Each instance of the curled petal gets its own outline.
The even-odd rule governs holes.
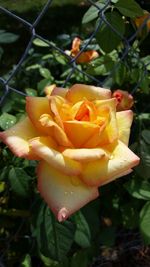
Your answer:
[[[94,161],[100,159],[104,157],[108,157],[107,153],[102,149],[98,148],[87,149],[81,148],[79,149],[66,149],[61,153],[65,156],[72,159],[76,160],[80,162],[89,162]]]
[[[96,100],[97,99],[101,100],[111,98],[111,92],[110,90],[99,87],[97,87],[89,85],[79,84],[75,84],[69,89],[66,95],[66,99],[71,102],[74,103],[75,103],[84,99],[86,99],[90,101]]]
[[[77,148],[82,146],[95,132],[99,130],[99,126],[86,121],[65,121],[64,124],[65,132],[67,135],[72,144]]]
[[[60,152],[53,148],[54,147],[49,139],[49,137],[38,137],[40,138],[35,138],[31,140],[30,139],[30,144],[32,148],[32,149],[39,157],[47,162],[52,166],[58,170],[68,175],[78,175],[80,174],[82,170],[81,171],[82,168],[80,163],[74,160],[67,158],[60,153]]]
[[[118,126],[119,136],[119,140],[121,140],[124,144],[128,145],[130,134],[130,130],[133,119],[133,112],[130,110],[128,110],[126,111],[117,112],[116,114],[116,117]]]
[[[50,136],[53,137],[60,146],[71,147],[73,146],[67,136],[63,129],[59,126],[52,120],[50,115],[48,114],[44,114],[40,117],[39,121],[43,127],[44,129],[44,133],[45,133]]]
[[[32,138],[37,136],[37,131],[36,129],[31,122],[27,116],[26,118],[19,122],[15,125],[9,129],[3,132],[0,132],[0,138],[10,149],[16,156],[25,158],[30,159],[38,160],[39,158],[32,150],[30,146],[28,141]]]
[[[53,95],[57,95],[65,98],[65,97],[67,93],[68,89],[59,87],[55,87],[52,91],[51,93],[52,97]]]
[[[44,162],[41,162],[38,168],[38,187],[39,191],[42,196],[54,213],[59,221],[65,220],[73,213],[78,210],[92,200],[98,197],[98,191],[96,187],[90,187],[86,185],[76,176],[68,176],[63,174],[54,168],[50,165]]]
[[[49,114],[50,117],[51,115],[51,113],[49,105],[49,101],[47,97],[26,97],[26,110],[30,119],[34,125],[41,134],[45,134],[49,135],[49,133],[45,127],[41,124],[39,120],[41,116],[41,115],[45,114]]]
[[[46,86],[44,90],[44,91],[46,95],[46,96],[50,96],[52,92],[54,89],[55,87],[56,89],[56,84],[51,84],[53,85]]]
[[[110,152],[111,156],[112,157],[108,160],[104,158],[101,159],[93,162],[88,163],[85,167],[83,171],[82,177],[83,181],[89,185],[94,186],[99,186],[103,184],[107,183],[107,181],[112,181],[117,175],[117,177],[122,176],[122,174],[138,164],[139,162],[139,158],[124,144],[120,141],[115,145],[107,146],[106,149]]]
[[[116,117],[116,99],[114,98],[110,99],[109,99],[102,101],[95,101],[95,104],[96,106],[99,110],[101,113],[101,109],[108,108],[109,106],[110,114],[109,112],[110,116],[109,121],[105,129],[102,133],[100,137],[100,141],[98,145],[105,145],[114,142],[118,137],[118,127]]]
[[[63,128],[63,123],[60,115],[60,111],[62,106],[65,102],[64,98],[57,96],[51,96],[50,98],[49,96],[49,101],[51,110],[53,114],[53,117],[56,123],[63,129],[64,127]]]

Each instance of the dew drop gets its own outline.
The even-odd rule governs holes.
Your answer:
[[[79,178],[75,177],[71,177],[71,182],[74,186],[78,186],[80,183],[80,182]]]

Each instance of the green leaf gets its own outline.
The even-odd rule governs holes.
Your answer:
[[[43,78],[47,79],[51,78],[51,74],[49,70],[46,68],[44,68],[40,67],[39,69],[40,73]]]
[[[145,142],[150,145],[150,130],[143,130],[142,132],[142,136]]]
[[[85,24],[97,18],[98,17],[99,9],[96,7],[92,5],[87,11],[84,15],[82,19],[82,23]],[[101,10],[105,5],[105,0],[102,0],[95,3]]]
[[[76,253],[75,253],[72,258],[71,261],[71,266],[69,267],[80,267],[78,266],[87,267],[88,265],[88,256],[86,251],[80,251]]]
[[[125,16],[133,18],[144,15],[143,9],[140,6],[136,1],[132,0],[119,0],[116,4],[115,6],[120,12],[122,14]]]
[[[112,3],[116,3],[120,0],[111,0]]]
[[[150,200],[150,183],[147,181],[135,178],[136,179],[133,179],[126,183],[125,184],[124,186],[129,193],[134,197],[138,199]]]
[[[1,32],[0,35],[0,44],[7,44],[15,42],[19,37],[18,35],[8,32]]]
[[[42,79],[39,83],[38,81],[38,86],[37,86],[40,94],[43,94],[43,91],[45,87],[51,84],[51,80],[49,79]]]
[[[141,211],[140,214],[140,229],[144,240],[147,245],[150,244],[150,201],[148,201],[144,206]]]
[[[49,47],[48,43],[45,42],[38,38],[36,38],[33,40],[33,44],[40,47]]]
[[[150,77],[148,77],[147,75],[143,77],[141,82],[140,85],[140,86],[142,90],[145,94],[149,94],[150,92]]]
[[[150,145],[148,145],[143,139],[141,140],[140,141],[140,145],[138,149],[139,149],[138,154],[141,160],[140,159],[140,164],[136,167],[136,171],[139,175],[145,179],[149,179],[150,177],[150,170],[149,172],[150,168]]]
[[[28,96],[37,96],[37,91],[34,89],[30,88],[26,88],[25,91]]]
[[[116,84],[118,84],[120,87],[124,82],[125,80],[127,75],[127,71],[126,67],[123,62],[118,62],[118,66],[115,70],[113,74],[113,78]]]
[[[62,65],[66,65],[68,61],[64,55],[58,54],[56,51],[55,56],[56,61]]]
[[[21,267],[32,267],[31,258],[29,254],[26,254],[21,264]]]
[[[146,66],[147,70],[150,70],[150,55],[147,56],[142,58],[141,57],[141,61],[146,65],[148,66]]]
[[[7,113],[3,113],[0,117],[0,127],[4,130],[6,130],[11,127],[16,123],[16,117],[12,115]]]
[[[102,24],[96,36],[97,41],[101,49],[107,53],[111,52],[113,49],[117,48],[117,47],[121,41],[121,37],[115,32],[104,22],[102,22]],[[124,21],[119,13],[115,11],[111,11],[113,12],[109,12],[106,14],[106,18],[107,20],[116,31],[122,36],[124,35],[125,31],[125,25]]]
[[[109,73],[112,69],[114,65],[114,61],[112,59],[110,55],[105,55],[103,56],[99,57],[101,58],[96,59],[90,64],[89,65],[88,69],[85,71],[89,74],[94,75],[102,75],[104,76],[109,74]]]
[[[5,182],[1,182],[0,180],[0,193],[2,193],[5,189]]]
[[[150,120],[150,114],[148,113],[143,113],[138,115],[139,120],[143,120],[147,121]]]
[[[2,47],[0,47],[0,61],[2,57],[2,56],[4,52],[4,51]]]
[[[8,175],[9,168],[10,167],[6,166],[2,169],[1,168],[0,175],[0,181],[2,181],[6,179]],[[4,150],[3,149],[3,151],[4,151]]]
[[[68,221],[62,222],[64,223],[59,223],[55,218],[49,208],[42,203],[42,204],[39,208],[39,213],[37,219],[36,226],[36,230],[33,235],[36,235],[39,249],[41,253],[45,256],[50,258],[54,260],[63,260],[68,252],[73,242],[74,238],[75,231],[75,227],[72,222]]]
[[[138,227],[139,219],[139,210],[137,206],[137,200],[133,199],[133,200],[129,202],[126,204],[122,204],[120,208],[121,210],[122,216],[122,220],[123,226],[127,228],[128,229],[134,229]]]
[[[91,235],[89,227],[87,222],[85,218],[81,212],[82,211],[79,211],[73,215],[72,218],[75,223],[77,228],[76,227],[75,236],[75,242],[82,247],[85,248],[89,247],[91,243]]]
[[[31,177],[27,175],[27,174],[23,169],[16,167],[17,168],[12,167],[9,172],[8,178],[11,186],[12,191],[18,195],[24,198],[27,198],[29,195],[31,191],[31,184],[30,186],[31,181]]]

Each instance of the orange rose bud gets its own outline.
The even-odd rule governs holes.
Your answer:
[[[95,50],[90,50],[82,52],[78,58],[77,58],[76,62],[79,63],[87,63],[96,58],[99,56],[98,52]],[[75,37],[72,43],[72,48],[70,52],[70,55],[74,57],[78,56],[77,55],[80,51],[80,46],[82,42],[80,38],[76,37],[76,39]]]
[[[150,30],[150,13],[146,12],[145,13],[143,16],[137,17],[134,21],[137,28],[139,28],[146,20],[146,25],[148,30]]]
[[[134,102],[133,96],[126,91],[120,90],[119,89],[113,92],[115,93],[112,94],[112,98],[113,97],[117,99],[117,111],[121,111],[130,109],[133,106]]]

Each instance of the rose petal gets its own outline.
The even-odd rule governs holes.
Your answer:
[[[89,202],[98,197],[98,191],[96,187],[90,187],[84,184],[78,177],[74,176],[68,176],[63,174],[55,169],[51,166],[44,162],[41,162],[38,168],[38,188],[40,193],[49,206],[55,214],[58,220],[61,221],[65,220],[73,213],[78,210]]]
[[[101,159],[103,157],[107,157],[107,153],[102,149],[98,148],[88,149],[81,148],[79,149],[66,149],[61,153],[65,156],[72,159],[76,160],[80,162],[89,162],[94,161],[98,159]]]
[[[64,127],[63,128],[63,123],[60,115],[60,111],[62,106],[65,102],[64,98],[63,98],[59,96],[50,96],[49,98],[50,108],[53,114],[53,117],[56,123],[63,129]]]
[[[133,119],[133,112],[130,110],[128,110],[126,111],[117,112],[116,114],[116,117],[118,125],[119,135],[119,140],[121,140],[124,144],[128,145],[130,134],[130,130]]]
[[[126,171],[121,173],[121,174],[115,176],[110,178],[110,179],[104,181],[101,185],[102,186],[107,184],[114,180],[115,180],[123,176],[125,176],[129,174],[134,170],[130,169]]]
[[[111,96],[111,92],[110,90],[99,87],[97,87],[89,85],[79,84],[75,84],[69,89],[66,95],[66,99],[71,102],[74,103],[75,103],[82,100],[87,99],[90,101],[96,100],[97,99],[101,100],[110,98]]]
[[[30,139],[30,144],[33,150],[39,157],[43,159],[47,162],[58,170],[68,175],[77,175],[81,173],[81,168],[82,168],[80,163],[71,159],[64,157],[60,152],[55,149],[51,145],[49,138],[50,137],[38,137],[40,138],[35,138],[31,140]]]
[[[65,132],[67,135],[72,144],[77,148],[82,146],[95,132],[95,131],[99,131],[99,127],[100,128],[98,125],[90,123],[91,122],[81,121],[65,121],[64,124]]]
[[[52,115],[50,109],[49,105],[49,101],[47,97],[26,97],[26,110],[28,114],[29,117],[34,125],[42,135],[43,134],[49,135],[49,131],[46,130],[48,129],[43,126],[41,124],[39,120],[41,116],[41,115],[46,114]]]
[[[95,101],[95,106],[96,104],[97,109],[101,110],[103,108],[108,108],[109,106],[110,114],[110,119],[105,129],[102,133],[100,137],[100,141],[98,146],[108,144],[114,142],[118,137],[118,127],[116,117],[116,99],[112,98],[114,99],[110,99],[102,101]]]
[[[99,57],[99,55],[97,51],[93,50],[88,50],[90,51],[82,52],[78,58],[77,58],[76,62],[79,63],[87,63],[92,60],[98,57]]]
[[[45,94],[48,96],[50,96],[52,92],[56,87],[56,85],[55,84],[51,84],[53,85],[46,86],[44,90]]]
[[[67,136],[63,129],[60,127],[52,120],[50,115],[48,114],[44,114],[40,117],[39,121],[43,127],[44,129],[44,133],[45,133],[50,136],[53,137],[60,146],[72,147],[73,146]]]
[[[9,129],[3,132],[0,132],[0,138],[10,149],[16,156],[25,158],[30,159],[39,159],[38,155],[34,154],[29,145],[28,140],[36,136],[37,136],[37,131],[27,116],[26,118],[19,122],[15,125]]]
[[[103,158],[99,160],[92,162],[88,163],[85,167],[82,174],[82,178],[85,183],[92,186],[100,186],[100,185],[105,183],[109,180],[111,180],[116,176],[121,176],[122,174],[138,164],[139,162],[139,158],[124,144],[120,141],[114,146],[115,145],[109,146],[106,147],[106,151],[108,150],[111,154],[111,156],[110,160],[106,160],[106,158]],[[110,149],[111,147],[112,151]]]
[[[52,95],[57,95],[65,98],[68,91],[68,89],[66,88],[56,87],[52,90],[51,95],[54,96]]]

